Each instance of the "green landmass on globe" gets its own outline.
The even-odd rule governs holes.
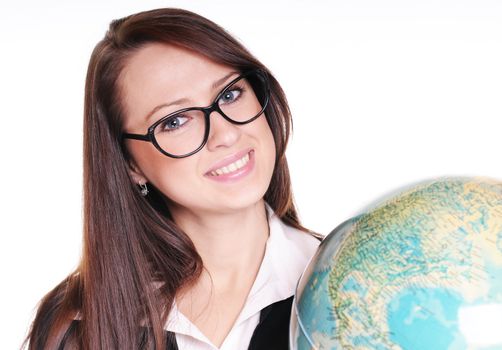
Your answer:
[[[292,311],[290,343],[292,349],[479,349],[487,350],[502,349],[502,182],[483,178],[450,178],[429,181],[413,187],[378,204],[342,224],[326,237],[299,282]]]

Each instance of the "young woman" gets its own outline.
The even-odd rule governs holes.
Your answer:
[[[212,22],[191,12],[178,9],[158,9],[129,16],[112,22],[106,36],[95,48],[89,64],[85,89],[84,126],[84,241],[80,266],[42,300],[27,340],[31,349],[286,349],[291,302],[298,278],[319,244],[319,237],[301,226],[295,209],[285,152],[291,125],[290,112],[282,89],[270,71],[224,30]]]

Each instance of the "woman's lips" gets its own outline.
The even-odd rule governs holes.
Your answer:
[[[250,150],[246,153],[240,152],[234,157],[227,158],[222,162],[218,163],[219,167],[214,167],[208,172],[205,175],[211,179],[216,181],[223,182],[234,181],[239,179],[247,175],[253,170],[255,162],[254,150]]]
[[[211,175],[211,172],[230,166],[232,163],[236,163],[239,159],[240,160],[252,151],[254,150],[250,148],[246,149],[238,152],[219,161],[212,166],[206,173],[206,175]]]

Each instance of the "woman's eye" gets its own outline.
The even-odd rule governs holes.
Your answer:
[[[182,115],[177,115],[169,118],[162,123],[161,122],[161,127],[162,131],[166,131],[168,132],[173,131],[179,128],[185,124],[189,119],[189,118]]]
[[[220,98],[219,100],[220,104],[232,103],[233,102],[237,100],[240,96],[242,92],[243,91],[239,88],[235,88],[225,92]]]

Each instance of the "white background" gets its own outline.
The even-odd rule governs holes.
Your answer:
[[[305,225],[324,234],[371,202],[394,189],[429,178],[451,175],[477,175],[502,178],[501,148],[502,82],[502,2],[497,0],[415,1],[363,0],[329,1],[106,1],[32,1],[1,3],[0,14],[1,53],[0,58],[1,133],[0,146],[2,165],[1,175],[0,265],[2,281],[0,303],[0,349],[18,348],[33,315],[37,301],[78,264],[81,243],[82,127],[83,93],[86,68],[93,47],[103,36],[110,20],[140,11],[165,6],[182,7],[202,14],[229,30],[272,70],[285,89],[293,112],[294,132],[288,154],[297,203]]]

